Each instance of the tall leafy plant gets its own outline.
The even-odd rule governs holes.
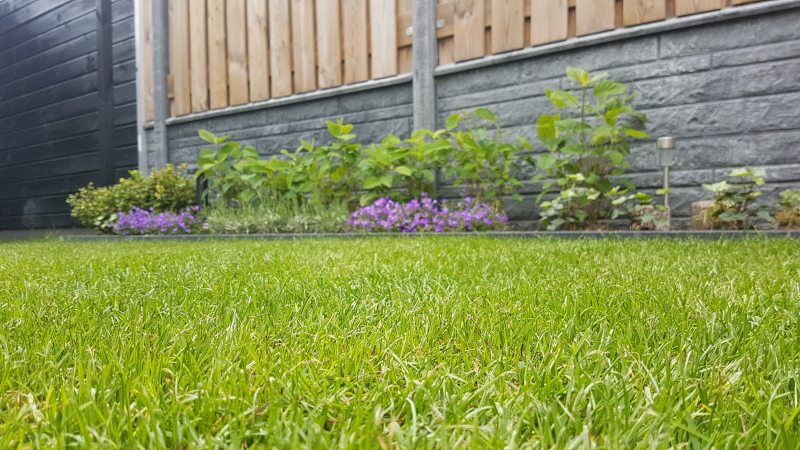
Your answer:
[[[557,111],[553,114],[540,116],[536,127],[538,136],[548,151],[539,157],[536,164],[542,173],[533,178],[532,182],[544,180],[543,191],[536,201],[540,203],[542,223],[549,230],[561,228],[576,229],[596,227],[599,220],[610,217],[611,212],[609,196],[620,190],[618,182],[631,190],[635,188],[630,181],[620,177],[629,166],[626,158],[630,153],[628,138],[648,138],[647,134],[632,127],[631,122],[646,122],[646,115],[635,110],[629,103],[635,94],[628,94],[626,85],[607,79],[606,73],[593,76],[587,71],[569,67],[566,76],[580,87],[578,92],[546,89],[546,95]],[[544,200],[546,195],[554,190],[558,192],[555,198]]]
[[[714,205],[705,214],[704,220],[709,221],[713,224],[721,222],[722,227],[737,229],[750,229],[759,218],[771,221],[772,219],[766,207],[757,207],[754,201],[763,194],[756,187],[765,184],[766,170],[747,166],[732,171],[728,176],[734,178],[739,178],[743,182],[732,184],[725,180],[711,184],[703,184],[702,188],[714,194]]]

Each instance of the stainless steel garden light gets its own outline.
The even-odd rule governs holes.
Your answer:
[[[665,191],[669,189],[669,167],[674,164],[675,159],[677,152],[675,139],[671,137],[660,137],[657,141],[657,147],[659,151],[659,164],[663,167],[664,173],[663,188]],[[665,192],[664,197],[664,206],[668,208],[668,192]]]

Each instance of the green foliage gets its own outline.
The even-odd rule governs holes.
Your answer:
[[[348,217],[348,209],[346,204],[339,202],[333,202],[323,205],[311,202],[301,203],[295,200],[286,200],[256,207],[248,206],[240,208],[209,208],[203,211],[208,226],[206,231],[212,234],[290,233],[332,233],[343,232]]]
[[[599,220],[610,216],[609,198],[622,190],[616,183],[621,183],[629,190],[635,188],[630,181],[619,178],[629,166],[626,159],[630,152],[628,138],[648,138],[647,134],[632,127],[631,122],[646,122],[646,116],[632,108],[629,103],[633,95],[627,95],[627,85],[606,79],[607,74],[592,76],[586,71],[569,67],[567,71],[568,78],[580,85],[580,92],[546,90],[547,97],[558,110],[564,109],[569,116],[558,114],[541,116],[537,121],[537,135],[549,151],[538,158],[536,165],[542,173],[532,178],[532,182],[544,180],[543,192],[537,200],[542,208],[541,216],[543,226],[550,230],[561,228],[572,229],[595,228]],[[544,196],[553,190],[558,190],[558,196],[544,202]]]
[[[169,163],[164,170],[153,170],[149,177],[144,178],[139,171],[129,171],[129,178],[122,178],[118,184],[106,187],[95,188],[92,183],[69,197],[66,202],[72,206],[71,215],[79,220],[83,226],[105,233],[111,233],[114,221],[118,218],[118,212],[129,212],[134,205],[143,209],[153,208],[155,212],[178,212],[195,203],[196,185],[192,179],[186,177],[186,164],[182,164],[176,169]]]
[[[620,188],[615,188],[607,194],[609,198],[612,198],[611,204],[614,208],[610,217],[613,219],[623,216],[628,218],[631,224],[631,229],[655,229],[665,227],[670,224],[670,220],[658,218],[658,211],[665,212],[670,210],[662,204],[653,205],[653,197],[643,192],[637,192],[632,194],[626,195],[627,189],[617,192]],[[657,190],[656,195],[664,195],[670,192],[673,188]]]
[[[455,178],[455,185],[465,184],[468,195],[482,203],[486,202],[493,204],[495,211],[503,211],[504,197],[510,195],[517,200],[521,200],[520,194],[513,194],[513,188],[522,185],[514,175],[520,171],[518,154],[523,151],[530,150],[531,146],[524,137],[518,137],[514,143],[503,142],[502,138],[508,133],[502,130],[499,122],[491,111],[481,107],[471,115],[491,123],[494,129],[490,133],[484,125],[473,128],[470,112],[451,115],[446,122],[447,131],[445,135],[452,144],[451,159],[445,170],[445,175]],[[457,130],[460,122],[467,119],[467,130]]]
[[[800,226],[800,190],[784,190],[780,195],[779,205],[782,209],[776,215],[776,221],[778,226],[789,227],[795,228]]]
[[[766,174],[764,169],[747,166],[732,171],[728,176],[744,179],[749,178],[748,181],[735,184],[731,184],[724,180],[713,184],[702,184],[703,189],[714,193],[714,207],[707,212],[712,223],[716,220],[721,221],[726,228],[741,229],[751,229],[758,219],[773,220],[765,206],[755,208],[754,200],[763,194],[755,188],[765,183],[764,178]]]

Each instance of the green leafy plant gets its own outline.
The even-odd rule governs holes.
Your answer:
[[[347,205],[341,202],[333,201],[324,205],[311,202],[302,203],[294,199],[278,200],[256,206],[247,205],[239,208],[212,207],[203,210],[204,220],[207,225],[206,232],[213,234],[291,233],[335,233],[343,231],[349,216]]]
[[[548,150],[535,161],[541,173],[533,178],[532,183],[544,180],[543,191],[536,200],[542,209],[541,218],[543,226],[550,230],[561,228],[571,229],[596,228],[599,220],[610,216],[613,212],[609,205],[609,196],[621,190],[616,183],[620,183],[630,190],[636,189],[631,182],[620,177],[629,166],[625,158],[630,154],[628,138],[648,138],[647,134],[632,127],[631,121],[646,122],[646,116],[628,104],[635,94],[627,95],[627,85],[606,79],[607,73],[592,76],[587,71],[568,67],[566,76],[580,86],[580,92],[546,90],[546,95],[557,110],[566,110],[567,117],[557,114],[541,116],[537,121],[537,134]],[[553,187],[557,187],[558,195],[554,198],[543,200]]]
[[[764,178],[766,174],[764,169],[747,166],[733,171],[727,176],[750,180],[741,183],[733,184],[724,180],[716,183],[701,185],[704,189],[714,194],[714,205],[704,213],[706,222],[711,222],[712,226],[721,222],[722,228],[743,229],[751,229],[758,219],[773,220],[768,211],[765,207],[755,207],[755,199],[763,194],[755,188],[765,183]]]
[[[515,176],[520,170],[518,154],[523,151],[530,150],[531,146],[524,137],[518,137],[514,143],[503,142],[502,138],[508,134],[502,130],[499,122],[491,111],[481,107],[471,114],[467,112],[451,115],[446,121],[447,137],[452,144],[451,159],[445,170],[445,176],[455,177],[454,185],[465,184],[467,194],[481,203],[491,203],[496,211],[503,211],[504,197],[510,195],[517,200],[522,200],[521,196],[513,192],[513,187],[522,185]],[[473,128],[472,117],[481,119],[492,124],[494,129],[491,136],[484,125]],[[457,130],[461,122],[466,119],[467,130]]]
[[[177,169],[169,163],[163,170],[153,170],[147,178],[143,177],[139,171],[129,171],[129,178],[122,178],[118,184],[110,186],[97,188],[91,183],[68,197],[67,202],[72,208],[71,215],[79,220],[83,226],[95,229],[103,233],[112,233],[114,224],[120,212],[128,212],[135,206],[147,210],[152,207],[155,213],[168,212],[179,212],[194,204],[196,196],[196,183],[186,176],[187,164],[182,164]]]
[[[637,230],[650,230],[663,228],[669,226],[670,223],[668,211],[670,209],[661,204],[657,204],[653,205],[654,198],[648,194],[641,192],[637,192],[626,196],[627,190],[622,190],[617,194],[619,195],[610,202],[615,207],[612,212],[611,216],[612,220],[623,216],[628,218],[630,222],[630,228]],[[670,192],[672,189],[658,189],[656,195],[664,195]],[[610,191],[607,195],[612,198],[619,189],[618,186]]]
[[[776,215],[776,221],[778,226],[789,227],[800,227],[800,190],[786,190],[780,193],[780,199],[778,203],[781,209]]]

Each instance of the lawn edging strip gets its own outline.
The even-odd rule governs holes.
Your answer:
[[[218,240],[288,240],[334,238],[343,238],[350,239],[383,237],[406,238],[440,236],[515,238],[553,238],[576,239],[675,239],[696,238],[710,240],[752,238],[756,237],[775,238],[800,238],[800,230],[761,230],[739,231],[724,230],[702,231],[624,231],[519,231],[497,232],[461,232],[439,233],[343,233],[313,234],[245,234],[213,235],[132,235],[125,236],[87,235],[61,236],[59,240],[69,242],[109,241],[195,241]]]

